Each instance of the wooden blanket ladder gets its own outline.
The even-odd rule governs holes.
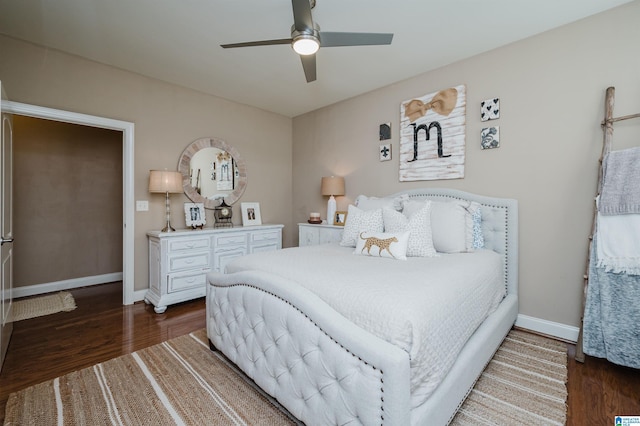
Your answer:
[[[604,133],[602,152],[599,161],[599,168],[597,190],[597,197],[601,193],[603,181],[603,161],[607,154],[611,151],[611,147],[613,132],[613,123],[619,121],[635,118],[640,118],[640,113],[617,117],[613,117],[613,112],[615,97],[615,87],[608,87],[606,91],[605,102],[605,116],[601,125]],[[597,217],[597,208],[594,204],[594,209],[591,233],[589,237],[586,272],[583,276],[584,280],[582,298],[582,314],[579,334],[576,346],[575,360],[579,362],[584,362],[583,341],[583,329],[584,313],[589,275],[589,269],[591,250],[596,229]]]

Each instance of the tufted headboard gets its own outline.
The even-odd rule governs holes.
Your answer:
[[[474,194],[454,189],[438,188],[421,188],[399,192],[385,197],[392,199],[401,197],[413,200],[430,200],[443,201],[457,199],[477,202],[481,205],[482,217],[482,229],[486,248],[495,251],[503,256],[505,286],[508,294],[518,295],[518,205],[517,200],[513,199],[491,197]]]

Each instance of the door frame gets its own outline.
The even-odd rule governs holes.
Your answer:
[[[50,108],[16,102],[8,101],[3,103],[3,110],[9,113],[37,118],[119,131],[123,131],[123,272],[123,305],[129,305],[142,298],[136,296],[134,286],[134,219],[135,215],[134,208],[135,204],[134,199],[134,123],[113,119]]]

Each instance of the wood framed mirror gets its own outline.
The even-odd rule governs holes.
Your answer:
[[[247,182],[246,164],[236,149],[220,138],[203,138],[196,140],[186,147],[179,160],[178,169],[182,174],[184,191],[188,198],[195,203],[204,203],[205,209],[213,209],[219,205],[223,199],[229,205],[235,203],[241,196],[245,190]]]

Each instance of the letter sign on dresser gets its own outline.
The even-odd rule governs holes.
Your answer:
[[[147,232],[149,247],[149,289],[145,296],[145,302],[154,305],[155,313],[163,313],[169,305],[205,296],[207,280],[206,275],[210,270],[224,272],[226,264],[237,257],[260,251],[278,250],[282,248],[282,225],[262,225],[258,226],[208,229],[198,230],[180,230],[168,233],[157,231]]]

